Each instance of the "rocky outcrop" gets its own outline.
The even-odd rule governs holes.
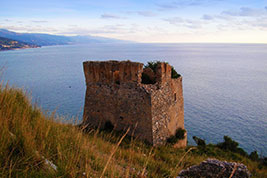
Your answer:
[[[244,164],[221,161],[214,159],[209,159],[205,161],[198,165],[192,166],[185,170],[182,170],[177,178],[249,178],[252,176],[251,175],[247,168]]]

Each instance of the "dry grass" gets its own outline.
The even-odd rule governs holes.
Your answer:
[[[168,145],[155,148],[127,137],[124,134],[100,132],[97,130],[91,130],[85,133],[79,128],[70,124],[66,124],[59,122],[65,118],[57,118],[45,115],[38,107],[32,105],[22,90],[10,88],[2,85],[0,87],[0,177],[85,177],[153,177],[157,178],[177,176],[180,170],[192,165],[197,164],[209,157],[205,154],[194,152],[193,148],[180,149],[176,149]],[[266,169],[258,169],[258,163],[249,160],[241,156],[234,158],[231,154],[221,153],[213,157],[223,160],[235,161],[237,160],[246,164],[255,177],[267,177]],[[56,165],[56,170],[52,167]]]

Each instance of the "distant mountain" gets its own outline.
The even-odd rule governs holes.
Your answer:
[[[53,45],[60,45],[67,44],[71,43],[71,41],[68,37],[52,35],[47,34],[29,33],[18,33],[10,31],[4,29],[0,29],[0,37],[3,37],[11,39],[16,40],[30,44],[38,45],[42,46]]]
[[[6,38],[0,37],[0,51],[7,50],[26,48],[35,48],[39,46],[37,45],[29,44],[22,42]]]
[[[118,40],[109,38],[90,36],[70,36],[72,37],[67,36],[51,35],[47,34],[35,33],[18,33],[14,32],[4,29],[0,29],[0,37],[2,37],[20,41],[23,42],[34,45],[44,46],[55,45],[77,44],[84,43],[129,43],[129,41]]]

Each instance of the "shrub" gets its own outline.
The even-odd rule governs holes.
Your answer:
[[[172,67],[171,74],[171,78],[179,78],[181,75],[176,72],[178,71],[175,70],[173,66]]]
[[[161,62],[159,61],[151,61],[147,63],[144,67],[145,68],[151,68],[152,69],[154,73],[156,73],[157,65]]]
[[[176,142],[185,138],[185,133],[186,131],[184,129],[180,128],[179,127],[176,131],[175,135],[171,136],[167,139],[167,142],[173,144],[178,143]]]
[[[252,160],[257,161],[259,158],[257,151],[254,151],[250,153],[249,158]]]
[[[151,61],[147,63],[144,67],[144,68],[148,68],[152,69],[153,72],[156,73],[157,65],[161,62],[159,61]],[[154,80],[150,79],[150,78],[147,74],[143,73],[142,74],[142,83],[147,84],[154,84],[157,82]],[[177,71],[173,68],[175,67],[171,66],[171,78],[179,78],[181,75],[177,73]]]
[[[193,136],[193,140],[195,141],[198,146],[200,146],[205,147],[206,145],[205,140],[202,139],[196,136]]]
[[[218,143],[217,146],[218,147],[224,150],[228,150],[233,152],[238,153],[244,156],[248,156],[246,152],[241,148],[237,147],[239,146],[238,142],[237,142],[233,140],[229,137],[228,136],[224,136],[224,142]]]
[[[261,164],[266,167],[267,167],[267,157],[265,157],[261,159]]]

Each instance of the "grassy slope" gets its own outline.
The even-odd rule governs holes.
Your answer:
[[[0,86],[0,177],[99,177],[103,174],[108,177],[141,177],[142,174],[148,177],[173,177],[177,176],[180,170],[192,165],[197,164],[209,157],[213,157],[221,160],[236,161],[246,164],[254,177],[262,178],[267,176],[267,172],[266,168],[258,169],[258,163],[252,161],[235,153],[228,153],[212,146],[208,147],[207,155],[195,150],[187,151],[191,148],[181,149],[176,149],[169,146],[165,146],[154,148],[141,142],[126,137],[118,147],[118,143],[123,134],[99,132],[94,130],[89,131],[85,133],[80,129],[72,125],[63,124],[55,120],[54,116],[47,116],[40,111],[37,107],[33,107],[28,99],[22,90],[9,88],[4,86]],[[57,166],[57,172],[45,163],[47,158]],[[113,150],[115,155],[110,154]],[[104,168],[107,170],[103,173]]]

